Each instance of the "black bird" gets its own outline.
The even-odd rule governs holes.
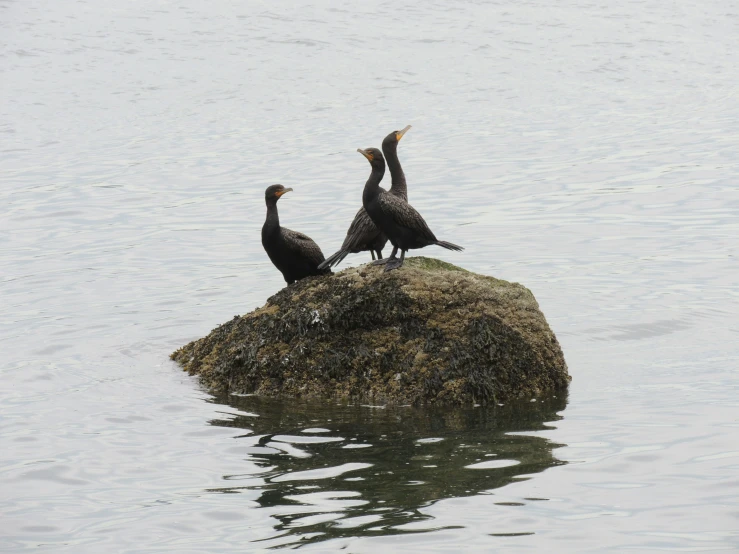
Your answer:
[[[305,277],[313,275],[331,274],[330,268],[319,269],[319,265],[324,261],[324,257],[318,245],[309,237],[301,233],[280,226],[277,202],[282,195],[294,189],[277,184],[267,188],[265,192],[265,198],[267,209],[266,219],[262,229],[262,243],[271,261],[282,273],[288,285]]]
[[[375,225],[363,206],[357,213],[347,232],[346,237],[340,249],[326,260],[321,267],[332,267],[338,265],[348,254],[369,250],[374,261],[376,255],[378,260],[382,259],[382,251],[388,239]],[[392,178],[392,185],[389,192],[407,201],[407,186],[404,173],[397,155],[397,149],[398,143],[411,126],[409,125],[400,131],[394,131],[387,135],[383,141],[382,146]]]
[[[370,217],[380,231],[386,235],[393,246],[393,250],[389,258],[372,262],[376,265],[387,264],[385,271],[396,269],[403,265],[405,252],[410,249],[416,249],[435,244],[451,250],[460,251],[464,249],[456,244],[438,240],[428,226],[420,214],[405,200],[382,189],[379,185],[385,170],[385,162],[381,152],[375,148],[358,149],[368,160],[373,168],[371,174],[365,185],[363,193],[363,206]],[[402,250],[400,259],[396,258],[398,249]]]

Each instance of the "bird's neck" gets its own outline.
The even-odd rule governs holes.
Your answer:
[[[372,197],[379,193],[379,185],[385,173],[385,169],[384,165],[381,167],[372,167],[372,171],[369,178],[366,183],[364,188],[363,195],[363,199]]]
[[[263,228],[263,233],[267,233],[279,229],[280,225],[279,217],[276,202],[267,202],[267,210],[266,219]]]
[[[397,155],[397,143],[391,145],[387,145],[383,150],[386,161],[391,174],[392,184],[390,191],[391,192],[407,200],[407,188],[406,179],[404,173]]]

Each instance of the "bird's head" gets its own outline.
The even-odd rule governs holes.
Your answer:
[[[394,131],[387,135],[383,140],[383,150],[390,146],[393,147],[397,147],[397,143],[401,140],[406,132],[411,129],[411,125],[408,125],[399,131]]]
[[[277,184],[268,187],[265,191],[265,201],[268,203],[272,202],[276,203],[277,200],[284,194],[294,189],[290,188],[285,188],[283,185]]]
[[[361,149],[361,148],[356,150],[363,155],[369,161],[373,168],[384,168],[385,162],[382,152],[376,148],[371,148]]]

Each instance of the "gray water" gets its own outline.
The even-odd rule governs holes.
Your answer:
[[[305,551],[506,552],[736,551],[739,547],[739,192],[739,7],[727,2],[439,2],[329,3],[164,1],[120,2],[2,0],[0,21],[0,551],[65,553],[134,552],[222,553],[298,547]],[[328,254],[337,248],[359,203],[369,166],[355,148],[379,145],[383,136],[410,123],[414,126],[399,145],[412,201],[440,238],[465,245],[463,254],[430,248],[423,252],[476,271],[523,283],[533,291],[562,345],[573,379],[569,395],[468,410],[366,407],[212,396],[168,360],[169,352],[234,316],[258,307],[284,284],[260,247],[264,187],[279,182],[296,190],[279,202],[283,224],[311,235]],[[347,263],[364,263],[369,256],[355,255]]]

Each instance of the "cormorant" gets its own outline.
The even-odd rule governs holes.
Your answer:
[[[369,250],[374,261],[377,254],[377,260],[382,259],[382,250],[388,239],[374,224],[363,206],[357,213],[347,232],[346,237],[340,249],[324,261],[320,267],[332,267],[338,265],[348,254]],[[382,147],[392,178],[392,185],[389,192],[401,198],[407,202],[407,186],[404,173],[397,155],[397,149],[398,143],[411,126],[409,125],[399,131],[393,131],[385,137],[382,143]]]
[[[410,249],[416,249],[435,244],[451,250],[460,251],[464,249],[456,244],[438,240],[428,226],[423,218],[407,201],[380,188],[379,183],[385,171],[385,162],[381,152],[375,148],[358,149],[368,160],[373,168],[371,174],[365,185],[363,193],[363,206],[370,217],[380,231],[386,235],[393,246],[393,250],[389,258],[373,262],[374,265],[386,264],[386,272],[403,266],[405,252]],[[398,249],[402,250],[400,259],[396,258]]]
[[[280,226],[277,202],[282,195],[294,189],[277,184],[268,187],[265,192],[265,198],[267,209],[266,219],[262,229],[262,243],[271,261],[282,273],[288,285],[307,276],[332,273],[329,268],[319,269],[319,265],[324,261],[324,257],[318,245],[309,237],[301,233]]]

